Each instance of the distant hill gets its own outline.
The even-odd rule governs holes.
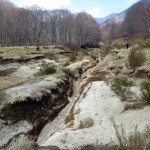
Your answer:
[[[95,18],[98,23],[102,26],[104,26],[112,22],[117,22],[115,23],[122,22],[123,21],[128,11],[133,8],[133,6],[134,6],[140,3],[146,3],[150,4],[150,0],[140,0],[139,2],[135,3],[135,4],[127,9],[120,13],[113,13],[109,15],[104,18]]]
[[[98,23],[102,26],[106,26],[105,25],[114,21],[115,22],[122,22],[124,19],[126,15],[127,11],[126,9],[125,11],[124,11],[120,13],[113,13],[109,15],[104,18],[95,18]]]

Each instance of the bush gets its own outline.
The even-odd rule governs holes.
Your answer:
[[[114,88],[115,86],[115,89],[119,91],[124,87],[124,88],[129,87],[131,87],[133,83],[133,81],[128,80],[127,77],[125,77],[119,76],[121,77],[116,77],[114,80],[113,84],[112,84]]]
[[[55,66],[50,66],[47,64],[42,64],[42,67],[41,67],[39,72],[36,74],[42,76],[43,75],[47,75],[56,73],[56,69]]]
[[[142,97],[149,105],[150,103],[150,81],[144,81],[141,83],[141,87]]]
[[[101,51],[102,58],[103,57],[104,57],[109,54],[112,49],[113,48],[109,45],[107,45],[103,47]]]
[[[38,47],[37,45],[36,50],[39,51],[40,49],[39,45]]]
[[[94,122],[92,118],[88,117],[87,116],[84,120],[80,121],[80,126],[78,127],[82,129],[83,128],[88,128],[93,126]]]
[[[133,82],[129,80],[125,77],[116,77],[113,82],[112,85],[116,93],[120,96],[122,101],[123,101],[127,100],[128,96],[132,94],[132,93],[129,88],[130,87],[132,86]]]
[[[146,56],[144,52],[139,50],[140,49],[137,49],[133,48],[130,52],[128,56],[128,60],[129,66],[130,68],[135,69],[135,68],[143,65],[146,60]]]

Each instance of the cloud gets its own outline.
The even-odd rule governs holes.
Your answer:
[[[21,0],[21,1],[18,5],[21,7],[28,6],[29,7],[35,5],[39,5],[37,6],[42,7],[46,9],[52,9],[67,8],[70,4],[70,0]]]
[[[138,1],[140,0],[126,0],[128,4],[133,4],[137,2]]]
[[[90,8],[92,9],[87,12],[93,16],[93,17],[97,17],[97,15],[101,12],[101,8],[97,7],[92,7],[94,8]]]

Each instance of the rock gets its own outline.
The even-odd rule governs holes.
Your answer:
[[[66,67],[66,68],[72,70],[70,71],[75,71],[76,73],[77,68],[80,66],[82,66],[84,71],[95,66],[97,63],[93,58],[89,57],[86,58],[78,62],[76,62]]]

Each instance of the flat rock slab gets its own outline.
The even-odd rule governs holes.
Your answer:
[[[4,104],[7,103],[9,104],[10,102],[11,104],[17,101],[23,101],[27,98],[25,97],[33,97],[37,95],[35,94],[39,92],[38,91],[42,90],[46,90],[47,88],[50,89],[55,89],[57,87],[58,83],[63,82],[61,79],[51,76],[49,77],[47,77],[43,79],[40,80],[42,81],[36,81],[25,83],[19,86],[7,89],[5,92],[7,98],[4,103]]]
[[[112,144],[112,141],[117,144],[118,143],[112,121],[113,117],[117,125],[121,125],[122,124],[125,128],[127,135],[133,131],[135,126],[138,125],[138,129],[142,131],[146,125],[150,124],[149,113],[150,115],[150,107],[145,107],[144,109],[136,110],[131,110],[123,112],[124,108],[124,103],[120,101],[120,100],[111,89],[109,85],[108,85],[103,81],[92,82],[90,86],[85,89],[82,96],[76,104],[74,110],[73,115],[74,113],[74,118],[73,125],[71,126],[66,125],[62,128],[56,131],[50,136],[50,130],[53,126],[46,127],[46,131],[44,135],[41,134],[38,138],[43,140],[38,143],[41,146],[47,146],[54,145],[62,149],[71,149],[82,146],[92,144]],[[80,122],[87,117],[92,118],[94,122],[93,126],[89,128],[79,129]],[[62,124],[64,124],[63,119]],[[61,126],[61,121],[59,125]],[[44,140],[44,136],[46,137]]]

